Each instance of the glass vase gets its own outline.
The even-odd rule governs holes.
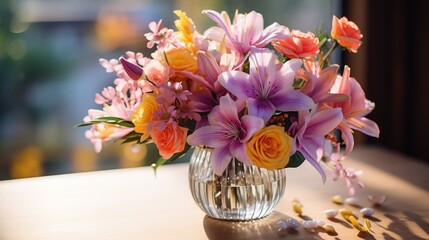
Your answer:
[[[190,159],[189,176],[189,180],[191,192],[195,201],[204,212],[209,216],[216,219],[242,221],[263,218],[272,212],[284,194],[286,182],[286,169],[274,170],[269,170],[255,166],[247,166],[234,158],[220,177],[213,172],[210,159],[212,148],[204,148],[196,147]]]

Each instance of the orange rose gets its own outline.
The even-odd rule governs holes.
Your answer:
[[[320,51],[318,46],[319,42],[318,38],[316,38],[314,34],[310,32],[304,33],[298,30],[293,30],[290,35],[291,37],[287,39],[281,39],[274,42],[273,43],[274,48],[289,58],[300,58],[308,60],[313,60],[314,56]]]
[[[339,19],[335,16],[333,16],[332,24],[331,37],[337,41],[339,45],[349,50],[354,53],[356,53],[362,42],[360,40],[363,36],[359,28],[354,22],[350,21],[345,17]]]
[[[263,128],[255,133],[252,137],[246,144],[246,151],[249,157],[253,162],[253,163],[259,167],[265,168],[270,170],[275,169],[283,168],[288,164],[293,145],[293,138],[288,135],[283,129],[285,128],[274,125],[270,125],[270,126]]]
[[[168,123],[165,128],[161,131],[156,127],[152,128],[151,137],[158,149],[160,154],[164,159],[168,159],[172,157],[174,153],[180,152],[184,150],[187,134],[188,129],[183,127],[178,126],[177,123]]]
[[[153,114],[157,109],[158,108],[155,95],[150,93],[145,93],[142,98],[142,102],[131,117],[132,122],[135,126],[135,130],[137,133],[141,133],[143,134],[140,140],[142,141],[146,140],[149,136],[149,132],[147,130],[147,126],[150,122],[154,120]]]

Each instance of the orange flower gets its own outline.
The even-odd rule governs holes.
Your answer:
[[[316,38],[314,34],[310,32],[304,33],[298,30],[293,30],[290,35],[291,37],[286,39],[282,39],[272,42],[275,49],[282,53],[289,58],[299,58],[309,60],[313,60],[314,56],[320,51],[318,46],[319,42],[318,38]]]
[[[147,130],[147,126],[150,122],[154,120],[153,114],[157,109],[158,108],[155,95],[151,93],[145,93],[142,98],[142,102],[139,106],[134,113],[131,118],[132,121],[135,126],[135,132],[144,134],[141,137],[140,141],[144,141],[145,140],[149,137],[149,133]]]
[[[356,53],[362,42],[360,40],[363,36],[358,26],[354,22],[350,21],[345,17],[339,19],[335,16],[333,16],[332,24],[331,37],[337,41],[339,45],[349,50],[354,53]]]
[[[184,150],[187,134],[188,129],[183,127],[178,126],[177,123],[167,123],[166,127],[162,130],[160,130],[156,127],[152,128],[151,137],[158,149],[160,154],[164,159],[168,159],[172,157],[174,153],[180,152]]]
[[[293,138],[288,135],[283,129],[285,128],[274,125],[270,125],[270,126],[263,128],[255,133],[252,137],[246,144],[246,151],[249,157],[253,162],[257,166],[271,170],[285,167],[288,164],[293,145]]]

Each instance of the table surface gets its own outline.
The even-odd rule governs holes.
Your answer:
[[[361,200],[361,207],[372,206],[366,199],[369,194],[377,196],[388,195],[387,203],[376,209],[375,214],[370,219],[372,227],[369,233],[360,233],[340,216],[330,220],[325,218],[323,210],[347,208],[357,212],[359,208],[346,205],[337,205],[331,202],[331,197],[338,194],[347,197],[347,191],[343,181],[322,183],[319,175],[310,165],[305,163],[299,169],[288,169],[285,195],[274,212],[266,218],[249,222],[232,222],[216,220],[206,216],[193,201],[188,185],[188,163],[166,165],[160,168],[156,177],[151,168],[145,167],[83,173],[4,181],[0,182],[0,240],[89,239],[187,239],[346,239],[429,239],[429,166],[413,159],[381,148],[363,146],[355,149],[347,160],[349,166],[365,170],[362,179],[367,188],[358,191],[356,195]],[[337,234],[329,234],[322,230],[311,232],[300,227],[297,232],[290,232],[285,236],[278,233],[277,221],[293,217],[300,221],[307,218],[323,219],[336,229]],[[302,203],[304,214],[300,217],[292,210],[291,203],[295,198]]]

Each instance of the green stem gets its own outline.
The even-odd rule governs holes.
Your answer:
[[[322,57],[321,65],[323,68],[323,66],[325,62],[333,51],[338,45],[336,41],[334,41],[333,45],[331,47],[323,58]]]

